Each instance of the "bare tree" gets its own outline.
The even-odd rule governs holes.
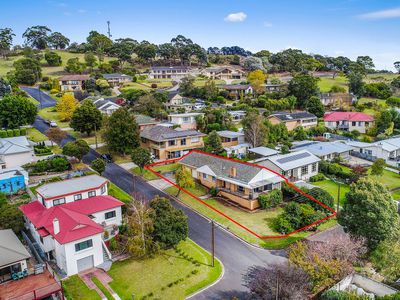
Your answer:
[[[262,117],[257,113],[259,112],[249,112],[246,116],[242,121],[245,137],[246,141],[252,145],[252,147],[254,147],[261,146],[264,142],[266,138],[267,133],[267,129],[265,125],[264,126],[264,121]]]

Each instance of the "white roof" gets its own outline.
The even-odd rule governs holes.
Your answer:
[[[167,116],[172,117],[188,117],[193,116],[204,115],[204,113],[198,113],[192,112],[194,113],[190,113],[174,114],[170,114]]]
[[[344,143],[350,146],[358,148],[364,148],[374,146],[374,144],[373,143],[369,143],[357,141],[353,141],[347,140],[349,141],[345,141]]]
[[[223,131],[217,131],[217,134],[220,136],[230,138],[234,138],[242,136],[244,136],[244,133],[231,131],[225,130]]]
[[[7,155],[33,151],[31,147],[33,143],[28,141],[28,139],[24,136],[18,136],[20,137],[0,138],[0,155]]]
[[[0,230],[0,267],[21,261],[27,259],[31,257],[29,253],[23,245],[15,234],[10,228],[5,230]]]
[[[270,161],[281,169],[285,171],[300,167],[321,161],[318,157],[306,150],[298,151],[286,154],[281,154],[268,157],[266,160]],[[263,165],[262,161],[259,165]]]
[[[28,174],[24,169],[20,168],[16,168],[12,169],[0,169],[0,180],[7,179],[12,178],[10,177],[19,176],[21,175],[27,178]]]
[[[252,152],[260,155],[266,157],[280,153],[278,151],[267,147],[259,146],[261,147],[257,147],[247,150],[250,152]]]
[[[376,142],[373,144],[380,146],[385,150],[389,152],[391,152],[400,149],[400,137],[396,137],[398,138],[392,138]]]
[[[295,151],[297,152],[301,150],[306,150],[315,155],[319,157],[331,154],[339,153],[338,154],[350,151],[354,149],[354,148],[350,146],[343,143],[337,142],[315,142],[311,144],[300,145],[290,151]]]

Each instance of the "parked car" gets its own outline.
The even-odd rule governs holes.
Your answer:
[[[49,120],[47,120],[43,121],[51,127],[58,127],[57,123],[55,121]]]
[[[106,154],[102,154],[100,158],[104,160],[104,161],[108,163],[112,163],[113,161],[112,162],[112,158],[111,154],[107,153]]]

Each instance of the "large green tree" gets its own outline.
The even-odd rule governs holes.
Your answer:
[[[363,96],[365,87],[365,85],[363,81],[363,76],[361,73],[357,72],[352,72],[347,75],[349,83],[349,92],[359,97]]]
[[[12,30],[11,28],[0,28],[0,56],[6,58],[6,56],[9,52],[11,48],[13,40],[13,38],[15,35]]]
[[[86,133],[88,136],[95,130],[99,130],[102,125],[102,114],[90,100],[84,100],[82,105],[75,109],[72,116],[70,124],[71,128],[82,133]]]
[[[204,147],[205,151],[208,152],[212,153],[217,154],[221,153],[224,149],[222,145],[221,139],[217,132],[214,129],[213,131],[209,133],[207,139],[205,140]]]
[[[339,223],[344,227],[345,231],[355,236],[361,237],[365,238],[370,249],[375,249],[380,242],[392,237],[396,234],[399,228],[399,218],[396,205],[387,189],[381,184],[371,179],[363,178],[357,182],[352,184],[349,191],[346,195],[346,201],[343,208],[338,217]]]
[[[59,32],[53,32],[48,38],[48,43],[50,46],[51,47],[55,49],[64,49],[69,45],[70,41],[69,39]]]
[[[325,112],[325,108],[321,101],[319,97],[315,96],[312,96],[307,102],[306,107],[307,111],[311,113],[316,115],[319,118],[323,117]]]
[[[55,52],[51,51],[47,51],[45,54],[45,59],[49,66],[59,66],[63,63],[62,62],[61,56],[60,56]]]
[[[140,169],[142,173],[143,171],[144,166],[150,163],[151,163],[152,159],[149,150],[140,147],[136,147],[138,148],[133,149],[131,153],[131,158],[133,163],[135,163]]]
[[[319,90],[318,83],[319,79],[307,74],[298,74],[293,77],[290,81],[288,87],[289,94],[295,96],[297,100],[297,106],[302,109],[306,108],[308,100],[313,96],[318,96]]]
[[[99,61],[103,62],[105,53],[112,47],[113,43],[108,37],[103,34],[101,34],[96,31],[90,31],[88,38],[87,36],[87,41],[92,48],[94,50],[98,57]]]
[[[52,31],[47,26],[43,26],[37,25],[38,26],[33,26],[26,29],[22,36],[25,40],[25,44],[33,48],[35,48],[41,50],[47,48],[48,44],[48,34]]]
[[[9,128],[17,128],[24,125],[29,125],[33,123],[36,117],[37,113],[37,109],[35,105],[25,97],[21,96],[11,95],[6,95],[0,102],[0,127]]]
[[[168,199],[159,197],[157,197],[151,201],[150,206],[153,210],[151,214],[154,224],[154,228],[153,237],[155,241],[158,241],[163,248],[169,248],[177,245],[181,240],[185,240],[188,235],[188,219],[186,215],[182,211],[177,209],[172,206]]]
[[[106,142],[109,149],[116,152],[123,154],[129,153],[133,149],[140,145],[139,127],[135,119],[134,115],[129,112],[126,108],[119,108],[106,120],[105,125],[103,136]]]
[[[65,71],[66,71],[69,73],[82,74],[85,69],[86,65],[80,61],[78,57],[74,57],[76,58],[72,58],[68,59],[65,67]]]
[[[17,83],[22,84],[33,85],[42,77],[41,68],[39,61],[35,59],[31,58],[22,58],[18,60],[16,60],[13,64],[13,65],[15,69],[14,75],[17,82]]]
[[[64,145],[62,154],[63,153],[65,155],[77,158],[80,162],[81,161],[84,155],[88,154],[90,150],[89,146],[85,140],[76,140],[78,141],[69,142]]]

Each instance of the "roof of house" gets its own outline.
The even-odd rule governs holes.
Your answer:
[[[0,180],[8,179],[17,176],[26,176],[20,171],[22,170],[16,169],[0,169]]]
[[[237,84],[233,84],[235,85],[223,85],[220,87],[226,90],[246,90],[252,87],[248,84],[243,85]]]
[[[230,159],[196,151],[192,151],[183,157],[178,163],[199,169],[202,172],[206,171],[206,167],[217,177],[227,181],[232,181],[243,185],[247,185],[251,186],[258,183],[251,183],[252,179],[264,169],[266,176],[262,177],[263,184],[269,184],[265,181],[272,183],[280,182],[284,179],[272,172],[257,166],[240,162]],[[236,177],[230,177],[230,170],[233,168],[237,169],[237,173]]]
[[[106,99],[101,98],[94,101],[93,102],[94,105],[100,110],[106,110],[111,107],[115,107],[117,108],[121,107],[121,106],[107,99]]]
[[[251,145],[247,143],[242,143],[240,144],[228,147],[225,147],[224,150],[228,151],[228,152],[237,150],[246,149],[247,149],[251,147]]]
[[[246,115],[247,112],[243,110],[237,110],[235,111],[229,111],[227,112],[231,115]]]
[[[30,258],[31,256],[27,250],[15,234],[11,229],[7,229],[3,230],[0,230],[0,267],[21,261],[22,260]]]
[[[24,136],[18,136],[20,137],[0,138],[0,155],[7,155],[20,153],[27,152],[31,152],[32,150],[32,144],[34,143],[29,142],[27,138]]]
[[[236,72],[245,73],[241,70],[230,66],[219,66],[217,67],[210,67],[205,69],[206,72],[212,72],[216,74],[220,73],[225,70],[236,71]]]
[[[266,160],[271,162],[277,166],[281,169],[285,171],[289,170],[310,164],[315,163],[321,161],[318,157],[311,153],[305,150],[298,151],[286,154],[281,154],[268,157]],[[263,165],[262,161],[259,165]]]
[[[315,142],[310,144],[304,145],[300,145],[291,150],[293,151],[306,150],[315,155],[319,157],[331,154],[338,153],[342,153],[350,151],[354,149],[354,148],[350,146],[340,142]]]
[[[169,127],[157,125],[156,126],[149,128],[145,128],[140,134],[141,137],[145,138],[150,140],[159,142],[177,138],[191,137],[196,136],[204,136],[206,135],[195,130],[179,130],[173,129]]]
[[[370,115],[360,112],[329,112],[331,113],[326,113],[324,116],[324,121],[340,121],[344,120],[349,121],[374,121],[374,117]]]
[[[138,114],[133,116],[135,116],[135,119],[139,126],[140,125],[151,124],[155,124],[159,123],[156,119],[146,115]]]
[[[123,78],[127,78],[131,80],[133,78],[130,76],[125,74],[117,73],[111,73],[109,74],[103,74],[103,77],[106,79]]]
[[[169,114],[168,117],[177,118],[189,117],[194,116],[204,115],[204,113],[199,113],[193,112],[191,113],[187,113],[173,114]]]
[[[277,150],[266,147],[260,146],[261,147],[257,147],[247,150],[250,152],[266,157],[280,153]]]
[[[20,209],[23,213],[32,223],[38,231],[41,236],[52,235],[60,244],[64,244],[103,232],[103,227],[92,220],[89,216],[91,214],[108,210],[114,208],[122,206],[122,202],[110,196],[97,196],[82,200],[55,206],[48,208],[44,207],[39,201],[36,201],[20,206]],[[59,233],[54,234],[53,219],[58,219],[60,229]]]
[[[61,81],[67,81],[72,80],[81,81],[85,81],[89,79],[90,77],[89,75],[73,74],[69,75],[65,75],[59,78],[58,80]]]
[[[154,70],[166,71],[169,70],[189,70],[193,68],[186,66],[151,66],[151,69]]]
[[[315,120],[317,117],[315,115],[308,112],[295,112],[291,113],[287,112],[277,112],[270,115],[269,118],[271,117],[275,117],[281,120],[282,121],[288,121],[297,120],[314,118]]]
[[[385,150],[390,152],[395,150],[400,149],[400,137],[395,137],[397,138],[392,138],[384,140],[378,141],[372,144],[380,146]]]
[[[88,190],[96,189],[108,182],[108,180],[98,175],[94,175],[84,176],[47,184],[44,185],[36,189],[37,193],[47,200],[51,199],[65,195],[68,195]]]
[[[245,135],[244,134],[244,133],[232,131],[226,130],[222,131],[217,131],[217,134],[222,137],[229,138],[237,138]]]

